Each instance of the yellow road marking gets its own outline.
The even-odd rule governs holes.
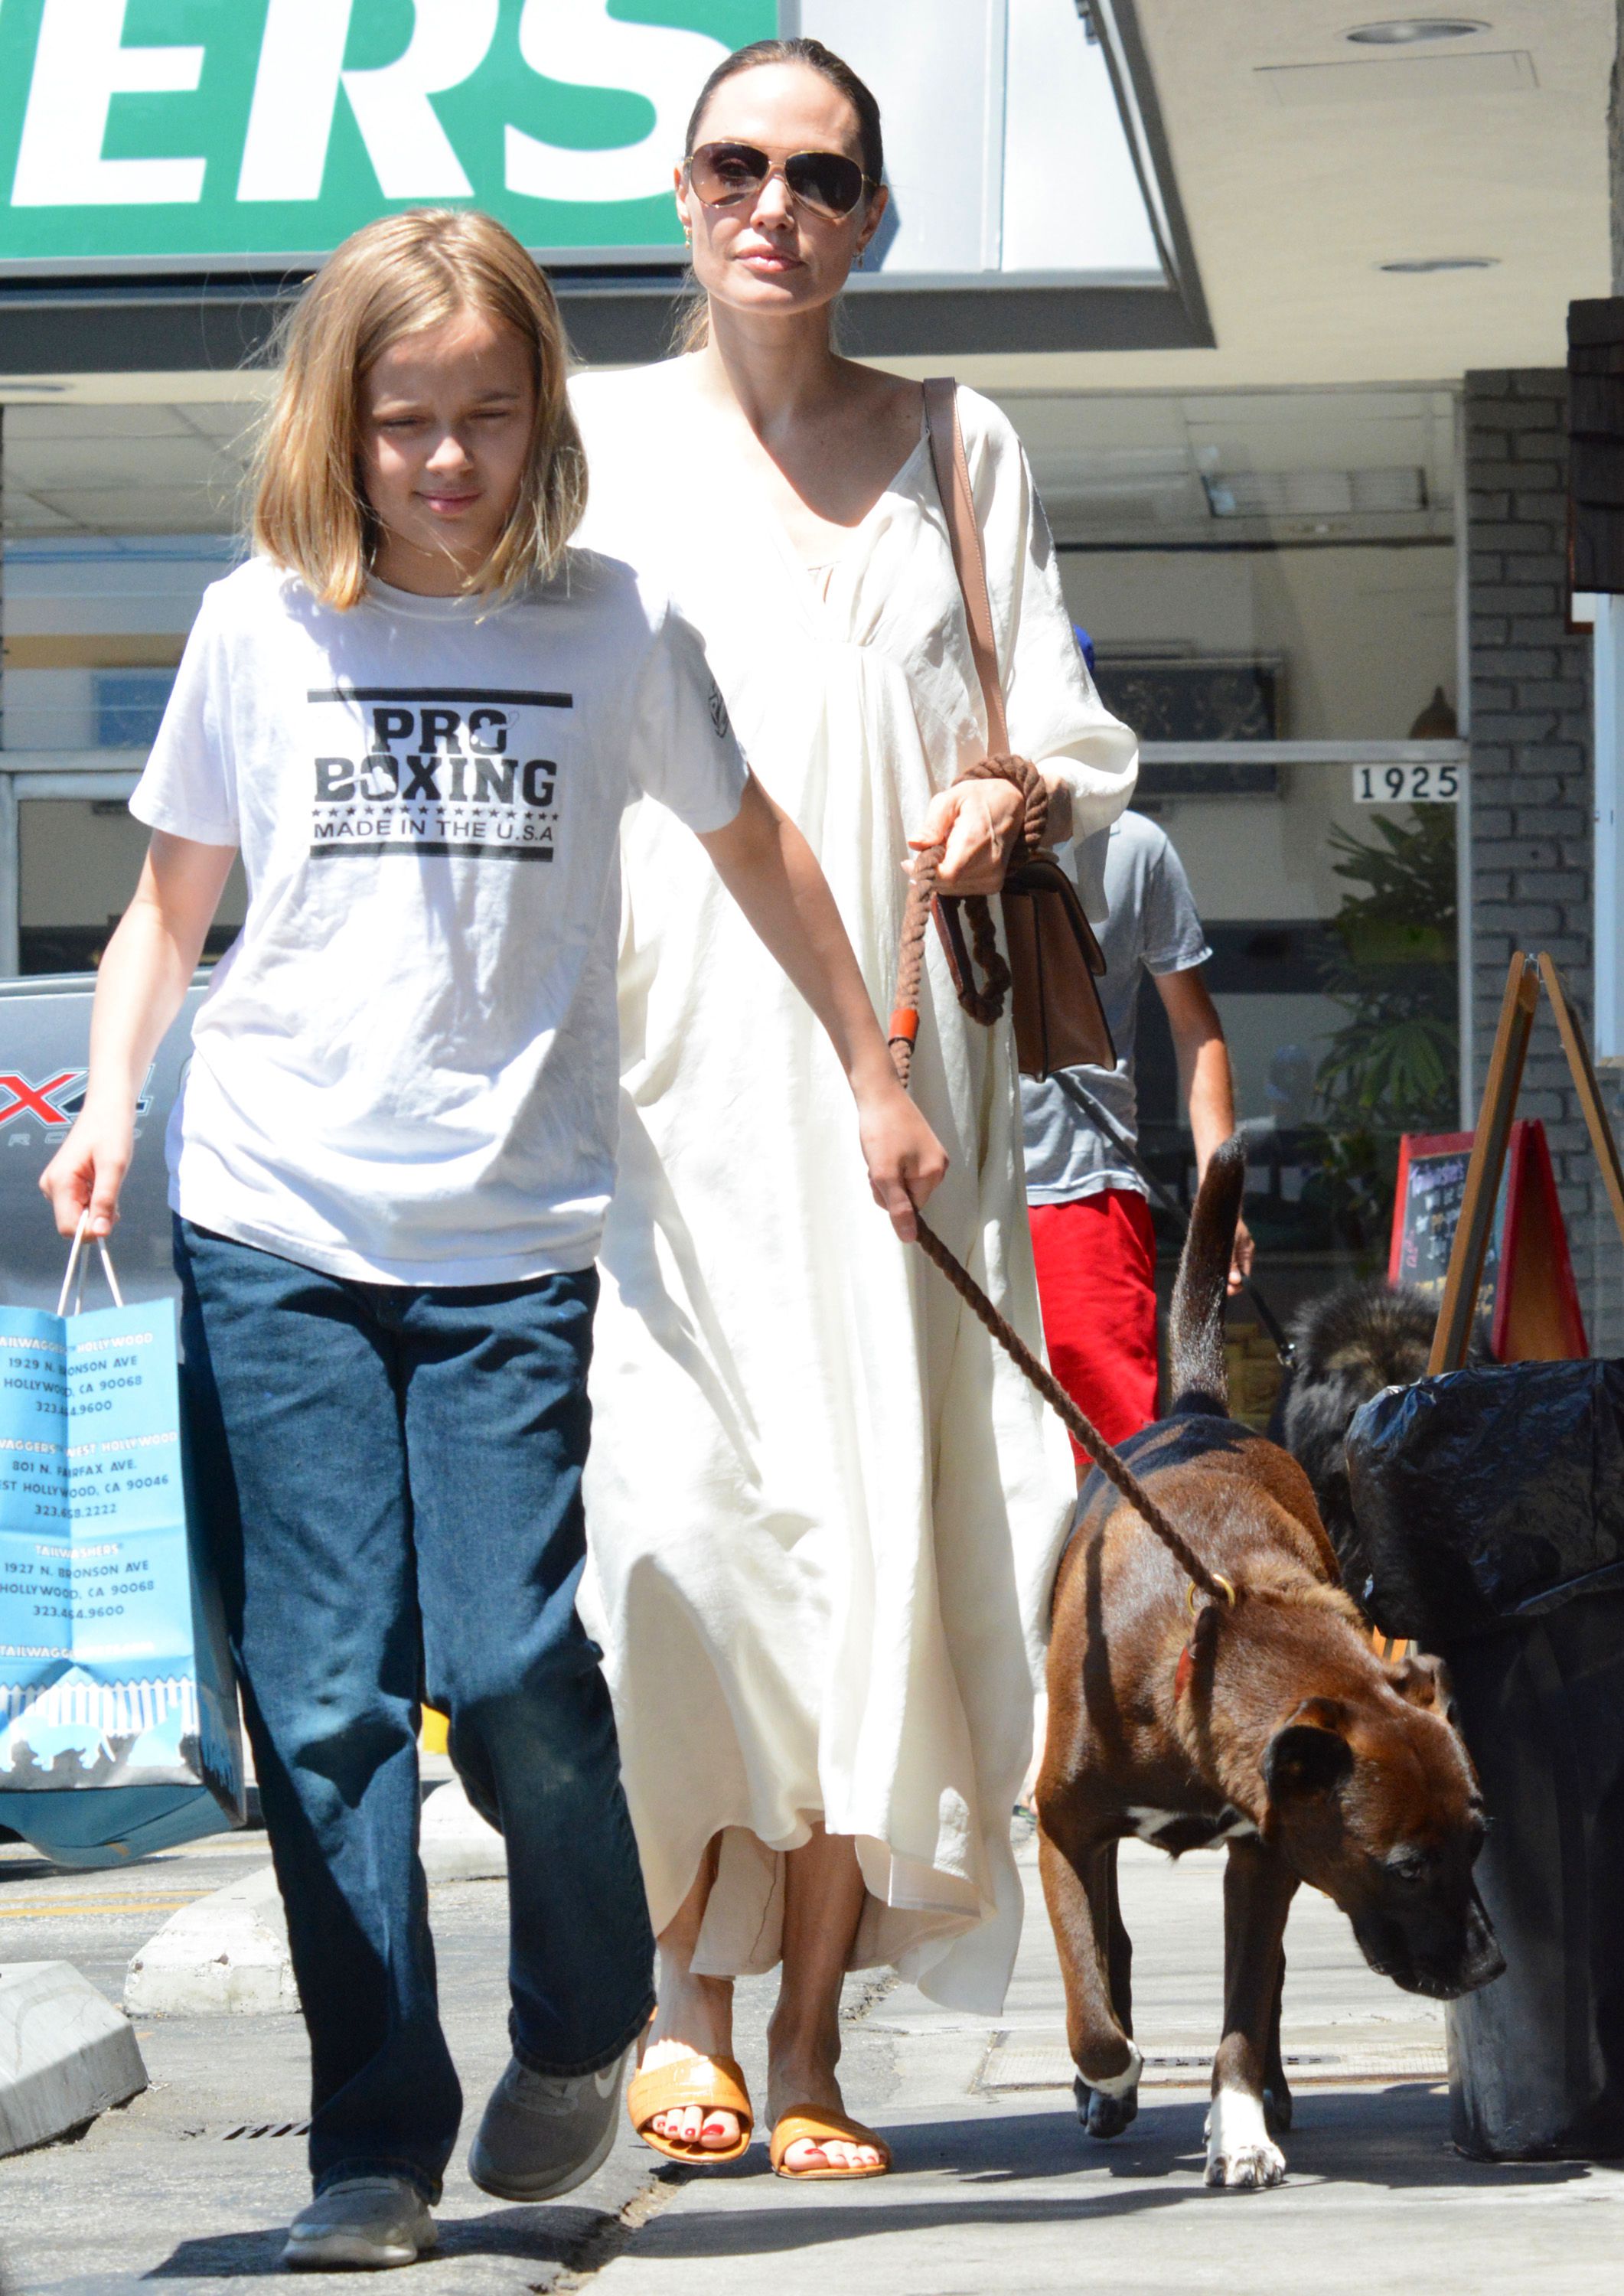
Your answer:
[[[64,1901],[13,1907],[0,1907],[0,1918],[22,1919],[66,1915],[71,1917],[103,1913],[127,1913],[150,1909],[171,1909],[193,1903],[207,1891],[181,1897],[155,1897],[135,1899],[94,1900],[82,1904]]]

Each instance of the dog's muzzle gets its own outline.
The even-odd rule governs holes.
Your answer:
[[[1384,1912],[1369,1914],[1354,1921],[1355,1936],[1371,1968],[1407,1991],[1439,2000],[1454,1999],[1486,1986],[1504,1972],[1506,1964],[1474,1884],[1458,1918],[1453,1919],[1431,1907],[1405,1921]]]

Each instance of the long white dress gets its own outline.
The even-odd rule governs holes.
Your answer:
[[[1021,1919],[1009,1820],[1027,1759],[1053,1572],[1076,1490],[1066,1437],[933,1268],[896,1238],[869,1194],[848,1088],[823,1032],[723,890],[698,842],[655,806],[640,805],[625,828],[620,1173],[604,1243],[594,1371],[586,1621],[605,1650],[629,1800],[657,1930],[683,1901],[713,1835],[724,1842],[695,1966],[718,1976],[769,1968],[779,1956],[783,1853],[808,1840],[809,1819],[855,1837],[868,1893],[852,1965],[892,1964],[941,2003],[988,2013],[1001,2005]],[[726,451],[681,362],[577,381],[592,499],[581,541],[660,576],[701,631],[747,757],[819,855],[881,1015],[892,1000],[908,847],[932,796],[986,750],[985,716],[924,439],[831,565],[808,570],[756,479]],[[1131,794],[1137,749],[1089,685],[1063,608],[1049,536],[1018,439],[991,403],[962,392],[961,416],[987,555],[1013,750],[1067,773],[1081,831],[1107,824]],[[1042,1343],[1024,1196],[1012,1034],[963,1014],[932,935],[913,1084],[952,1162],[929,1217],[1035,1347]]]

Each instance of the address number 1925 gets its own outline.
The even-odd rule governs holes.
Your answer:
[[[1410,763],[1382,765],[1358,764],[1353,767],[1352,793],[1356,803],[1380,805],[1407,803],[1452,803],[1459,801],[1462,769],[1457,763]]]

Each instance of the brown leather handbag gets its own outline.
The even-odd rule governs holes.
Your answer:
[[[1012,864],[1003,886],[1002,903],[1008,964],[1005,978],[984,900],[941,896],[935,905],[938,925],[960,1002],[979,1019],[990,1020],[1002,1009],[1002,988],[1009,985],[1019,1070],[1036,1078],[1079,1064],[1114,1068],[1117,1055],[1095,982],[1106,971],[1105,961],[1072,879],[1051,850],[1039,846]],[[1007,724],[980,538],[957,412],[956,381],[935,377],[923,384],[926,428],[987,713],[989,763],[999,772],[1009,755]],[[975,949],[967,946],[961,910],[970,911]],[[981,964],[986,987],[975,988],[975,960]],[[1023,786],[1023,774],[1010,770],[1006,777]]]

